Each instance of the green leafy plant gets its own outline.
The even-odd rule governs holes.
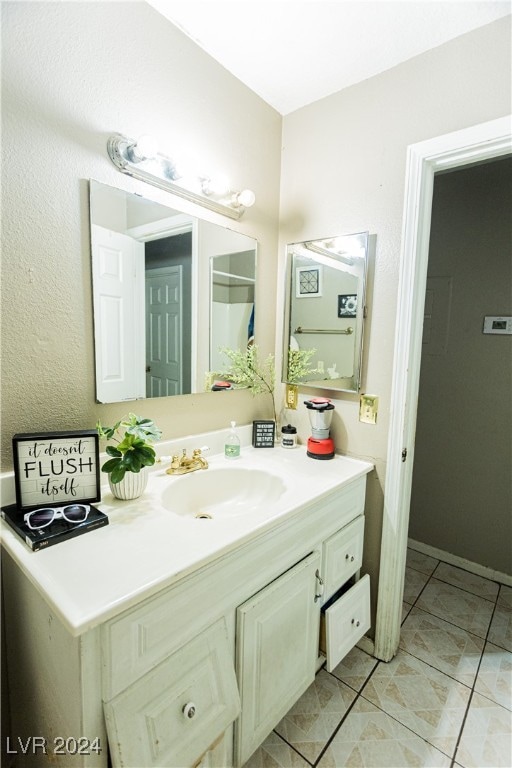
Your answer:
[[[292,385],[298,385],[307,376],[318,371],[318,369],[310,367],[310,361],[317,349],[295,349],[289,348],[288,357],[287,382]]]
[[[275,380],[275,371],[274,356],[270,353],[262,363],[260,359],[259,349],[257,345],[252,345],[243,350],[223,348],[219,351],[226,356],[230,362],[230,366],[221,372],[216,373],[217,377],[225,379],[233,383],[236,388],[249,388],[253,395],[260,394],[269,394],[272,400],[273,419],[277,422],[274,394]]]
[[[269,394],[272,401],[273,419],[277,422],[274,392],[275,384],[275,363],[273,354],[269,354],[265,360],[261,361],[258,345],[252,345],[243,350],[227,348],[220,348],[220,353],[226,356],[230,362],[230,366],[220,372],[208,372],[206,379],[206,388],[210,388],[213,378],[221,378],[230,382],[237,388],[247,388],[254,394]],[[299,350],[290,349],[288,359],[288,383],[296,385],[306,376],[312,373],[316,373],[318,369],[310,367],[309,363],[317,349]]]
[[[155,451],[151,444],[160,439],[162,432],[151,419],[137,417],[134,413],[130,413],[111,427],[103,427],[99,421],[96,425],[100,439],[114,440],[116,445],[108,445],[105,450],[111,458],[104,463],[100,470],[110,474],[112,483],[118,483],[123,479],[126,472],[139,473],[143,467],[154,465],[156,456]]]

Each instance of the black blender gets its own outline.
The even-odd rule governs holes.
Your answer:
[[[312,458],[323,460],[334,458],[335,452],[334,442],[330,435],[330,428],[334,407],[329,398],[315,397],[303,402],[308,410],[312,431],[312,435],[307,442],[307,455]]]

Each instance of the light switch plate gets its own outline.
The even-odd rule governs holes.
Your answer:
[[[362,394],[360,397],[360,403],[359,418],[360,422],[371,424],[376,424],[378,411],[378,396],[367,394]]]
[[[483,333],[485,334],[508,335],[512,335],[512,317],[508,316],[484,316]]]

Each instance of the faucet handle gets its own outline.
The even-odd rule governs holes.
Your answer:
[[[166,460],[171,459],[171,462],[169,466],[166,471],[167,474],[172,474],[174,470],[178,469],[180,466],[180,459],[178,455],[174,454],[172,457],[168,456],[164,457],[160,457],[162,461]]]
[[[201,455],[201,454],[209,451],[210,450],[209,446],[207,446],[205,445],[200,448],[194,449],[193,453],[197,456]]]

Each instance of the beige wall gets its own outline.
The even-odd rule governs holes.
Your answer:
[[[370,265],[369,284],[369,312],[365,333],[365,356],[362,391],[380,396],[380,408],[377,426],[358,422],[358,396],[344,395],[335,399],[334,434],[337,446],[343,452],[372,459],[376,465],[376,473],[369,479],[364,570],[372,575],[374,608],[378,572],[389,418],[405,173],[406,151],[408,145],[509,114],[511,110],[510,16],[448,43],[370,79],[297,111],[284,119],[281,193],[281,279],[285,243],[367,230],[376,236],[376,253]],[[296,415],[301,437],[307,434],[307,416],[303,407]]]
[[[438,176],[435,180],[429,258],[429,277],[451,277],[451,303],[449,317],[444,316],[445,298],[435,301],[432,312],[433,334],[423,348],[409,534],[412,538],[512,576],[512,490],[510,476],[512,464],[512,336],[483,335],[482,326],[484,315],[512,316],[512,158],[502,160]],[[436,341],[445,335],[445,352]],[[443,319],[435,333],[437,317]]]
[[[412,143],[510,113],[510,19],[498,21],[284,118],[281,199],[281,236],[278,248],[278,218],[282,118],[144,3],[2,3],[3,25],[3,348],[2,430],[5,468],[10,467],[10,440],[14,431],[91,428],[99,417],[106,423],[125,412],[125,406],[100,406],[94,403],[94,389],[87,188],[88,177],[140,193],[146,186],[118,173],[104,151],[109,134],[118,131],[134,136],[151,131],[165,152],[188,148],[212,170],[217,167],[232,177],[234,185],[253,188],[258,202],[234,228],[258,238],[257,336],[265,352],[273,349],[276,328],[280,349],[283,287],[276,274],[282,275],[286,242],[367,230],[376,236],[376,250],[370,265],[363,390],[380,396],[380,414],[376,427],[358,423],[358,396],[344,394],[335,399],[334,437],[341,451],[375,460],[377,469],[368,484],[366,569],[376,578],[378,569],[403,203],[406,147]],[[142,414],[154,416],[167,438],[223,426],[232,418],[245,423],[267,414],[265,401],[240,391],[223,402],[214,394],[150,401]],[[305,408],[291,415],[303,439],[308,435]],[[173,203],[166,193],[156,193],[162,202]],[[205,214],[205,218],[221,223],[223,218]]]
[[[261,280],[257,293],[257,338],[265,353],[274,349],[280,158],[281,117],[145,3],[2,2],[2,74],[3,298],[2,440],[3,468],[11,467],[11,436],[16,432],[91,428],[99,417],[106,424],[131,408],[141,415],[153,416],[168,438],[228,426],[231,418],[245,424],[256,417],[270,417],[269,404],[262,396],[254,399],[247,392],[231,393],[228,401],[212,393],[126,405],[101,406],[95,403],[87,179],[92,179],[143,194],[149,187],[120,173],[107,158],[107,137],[116,131],[134,137],[148,132],[156,136],[161,152],[190,155],[214,175],[219,170],[232,180],[234,188],[250,187],[256,193],[257,204],[238,222],[205,211],[204,217],[259,239],[258,266]],[[196,213],[198,209],[155,189],[154,199]]]

